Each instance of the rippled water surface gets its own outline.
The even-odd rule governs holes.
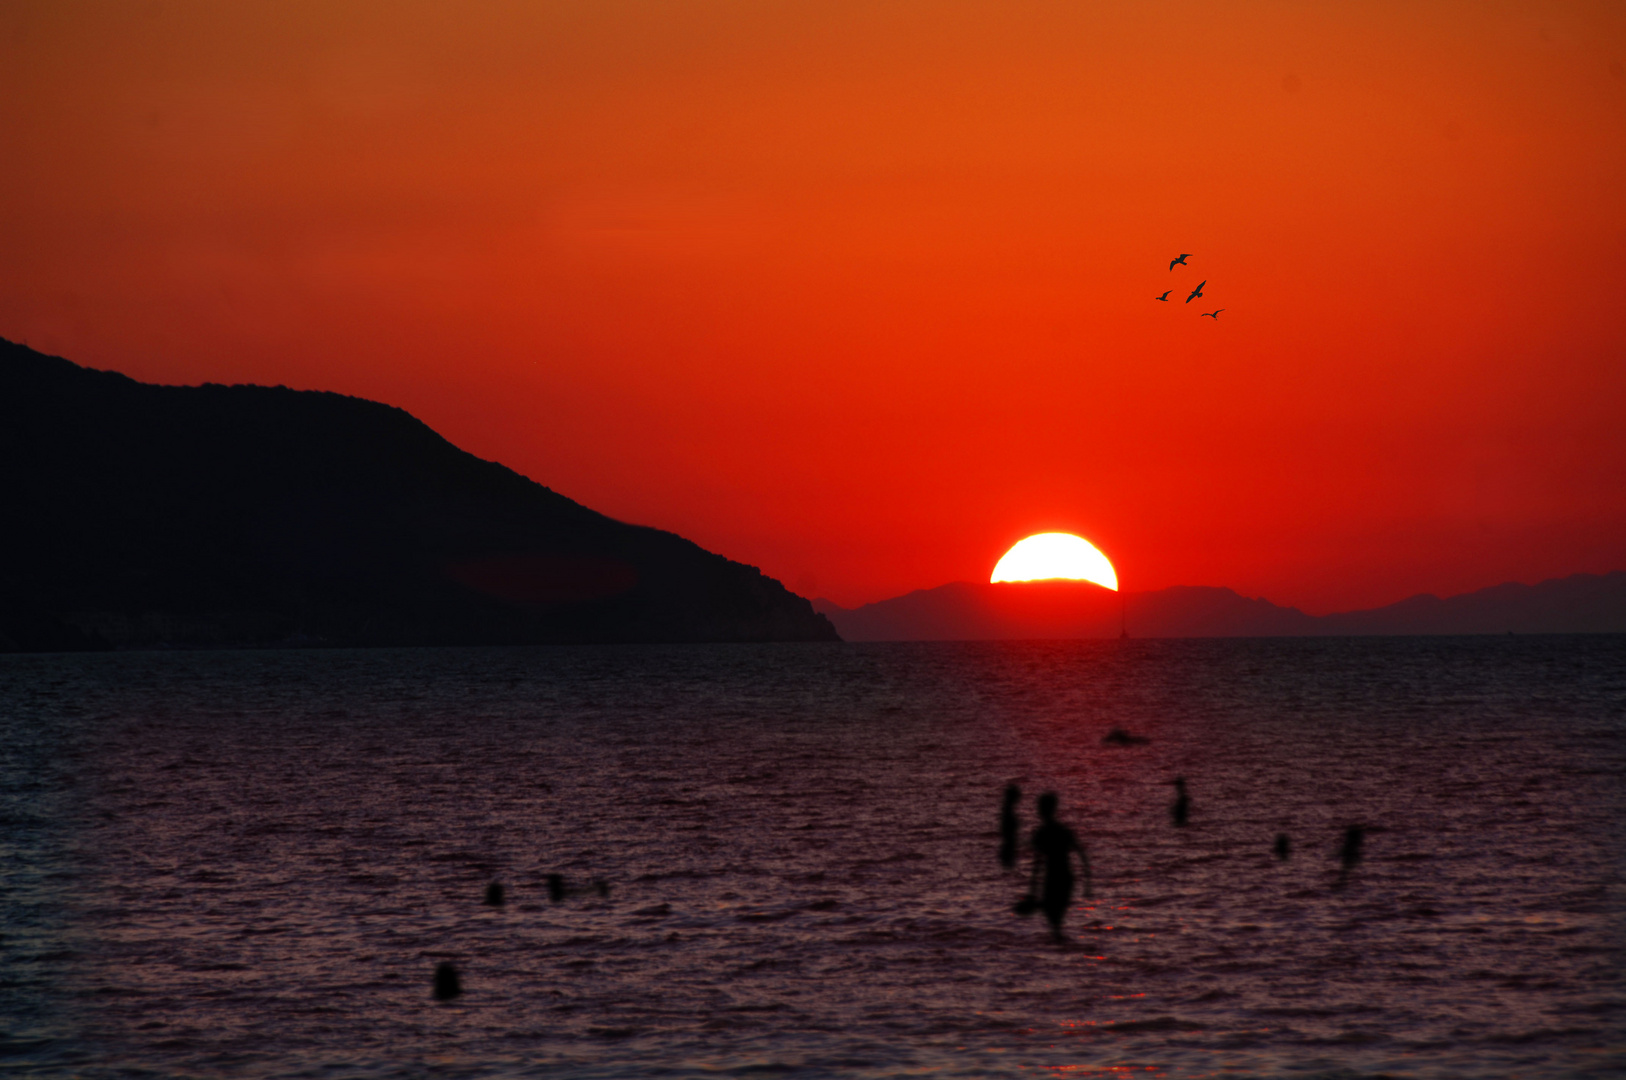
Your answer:
[[[0,1074],[55,1076],[999,1076],[1003,1075],[1553,1077],[1626,1076],[1626,638],[1566,638],[835,645],[140,654],[0,658]],[[996,862],[998,795],[1010,779],[1032,795],[1051,788],[1091,851],[1095,896],[1072,909],[1065,946],[1011,910],[1025,883]],[[1366,825],[1366,856],[1343,888],[1334,888],[1342,829]],[[459,967],[466,992],[451,1003],[431,999],[431,971],[445,959]],[[1191,825],[1171,826],[1173,776],[1189,780]],[[610,886],[550,901],[546,875]],[[1114,725],[1150,738],[1144,747],[1102,745]],[[491,880],[507,886],[506,906],[480,903]],[[1270,851],[1279,831],[1295,842],[1286,862]]]

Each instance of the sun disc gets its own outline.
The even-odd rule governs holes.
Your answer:
[[[990,580],[996,582],[1027,581],[1049,579],[1086,580],[1116,591],[1118,587],[1117,575],[1109,560],[1089,542],[1078,536],[1066,533],[1042,533],[1025,538],[1013,546],[997,563]]]

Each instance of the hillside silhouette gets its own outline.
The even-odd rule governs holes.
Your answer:
[[[0,339],[0,617],[0,650],[293,644],[367,645],[838,640],[830,623],[777,581],[670,533],[611,520],[503,467],[462,452],[402,409],[333,393],[250,386],[157,386],[82,367]]]
[[[1377,609],[1315,616],[1261,599],[1248,599],[1227,588],[1183,586],[1123,595],[1087,582],[954,583],[848,609],[823,599],[813,602],[847,640],[1001,640],[1117,637],[1124,627],[1134,637],[1243,637],[1626,632],[1626,571],[1604,575],[1578,574],[1533,585],[1509,583],[1446,599],[1423,594]]]

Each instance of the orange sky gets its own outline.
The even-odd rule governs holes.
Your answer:
[[[1626,4],[1608,3],[757,3],[74,3],[11,1],[0,17],[0,336],[147,380],[280,383],[356,394],[404,406],[459,444],[617,518],[669,528],[813,594],[852,604],[986,574],[1007,545],[1037,530],[1078,531],[1111,556],[1128,589],[1215,583],[1319,612],[1626,564]],[[1204,299],[1178,302],[1203,277]]]

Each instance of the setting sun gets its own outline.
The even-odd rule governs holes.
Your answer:
[[[1083,538],[1067,533],[1042,533],[1025,538],[1013,546],[998,562],[991,577],[991,583],[1048,579],[1070,579],[1090,581],[1113,590],[1118,588],[1117,576],[1111,563],[1100,551]]]

